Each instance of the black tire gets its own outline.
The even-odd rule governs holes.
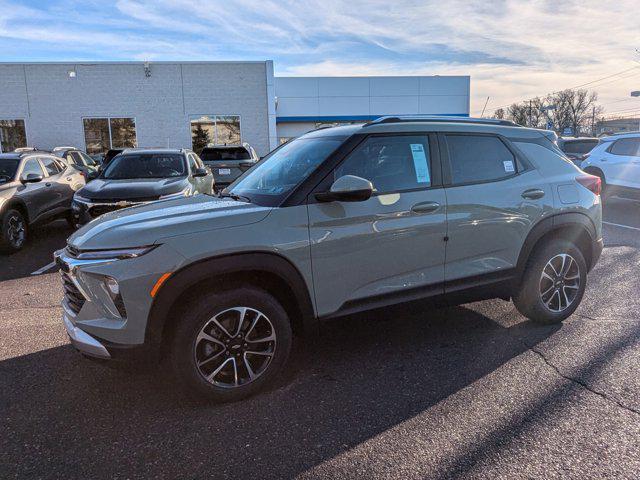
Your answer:
[[[285,311],[274,297],[262,290],[251,286],[240,286],[230,290],[219,292],[209,292],[184,307],[184,312],[175,331],[170,352],[170,360],[176,380],[183,386],[189,395],[195,398],[219,402],[237,401],[254,394],[273,383],[281,372],[291,351],[292,333],[290,321]],[[249,335],[243,340],[233,340],[231,345],[222,346],[205,340],[196,341],[203,328],[208,325],[206,333],[215,336],[220,340],[227,340],[231,337],[224,335],[222,330],[211,323],[211,319],[220,314],[220,323],[231,321],[236,312],[235,307],[248,307],[244,331]],[[205,367],[214,371],[202,373],[195,358],[208,348],[220,356],[221,361],[230,361],[213,380],[219,382],[232,381],[234,368],[237,364],[236,377],[249,377],[248,370],[243,362],[249,357],[250,367],[261,373],[254,379],[238,385],[228,387],[216,385],[205,378],[205,374],[213,373],[220,365],[214,354],[202,358],[213,360]],[[242,349],[242,342],[250,342],[249,338],[256,339],[255,335],[259,327],[263,329],[258,336],[269,334],[271,326],[276,337],[271,349],[272,342],[262,342],[260,346],[271,350],[273,354],[263,370],[255,367],[263,360],[254,354],[247,356],[252,347]],[[252,332],[248,330],[248,325],[256,318],[255,311],[262,313],[267,320],[261,319]],[[230,332],[236,328],[227,323]],[[230,314],[229,320],[223,317]]]
[[[13,253],[22,249],[28,238],[28,223],[20,211],[13,209],[9,209],[5,213],[0,222],[0,250],[4,253]]]
[[[513,302],[520,313],[531,320],[539,323],[548,324],[560,323],[572,314],[580,304],[585,291],[587,268],[586,262],[580,250],[573,244],[565,240],[557,239],[552,239],[536,249],[527,264],[519,290],[513,297]],[[567,278],[577,276],[579,283],[573,298],[575,280],[556,279],[553,281],[542,275],[546,267],[548,272],[553,271],[546,266],[553,259],[552,269],[560,270],[561,255],[568,255],[574,261],[578,271],[573,268],[573,264],[567,260],[571,272],[566,274]],[[563,305],[556,302],[571,300],[565,308],[557,311]],[[542,292],[547,290],[551,286],[552,301],[549,292],[543,297]],[[568,294],[560,299],[562,292]],[[548,307],[544,301],[550,302]]]

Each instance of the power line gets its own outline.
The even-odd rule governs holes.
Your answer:
[[[552,92],[546,95],[552,95],[560,92],[564,90],[573,90],[585,86],[600,82],[600,81],[615,77],[631,71],[640,68],[640,66],[635,66],[607,76],[606,76],[596,80],[565,89]],[[536,98],[540,98],[540,96],[537,96],[517,102],[511,102],[511,103],[490,108],[489,111],[493,112],[497,109],[507,107],[515,103],[523,103],[527,101],[532,100]],[[636,75],[635,72],[633,75],[627,76],[620,79],[613,80],[615,82],[626,78],[630,78]],[[473,113],[476,113],[480,110],[477,110]],[[612,81],[607,83],[613,83]]]

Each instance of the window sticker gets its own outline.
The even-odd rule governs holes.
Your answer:
[[[510,160],[508,161],[503,161],[504,171],[508,173],[512,173],[515,172],[514,162]]]
[[[427,160],[423,144],[410,144],[416,176],[417,183],[430,183],[430,177]]]

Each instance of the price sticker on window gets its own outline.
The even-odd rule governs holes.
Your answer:
[[[413,161],[415,170],[416,178],[417,183],[430,183],[430,177],[428,164],[425,150],[423,144],[410,144]]]
[[[507,173],[511,173],[515,172],[515,167],[513,161],[509,160],[510,161],[503,161],[504,171]]]

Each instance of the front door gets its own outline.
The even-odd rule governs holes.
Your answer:
[[[346,157],[315,191],[326,191],[335,180],[344,175],[354,175],[371,181],[374,187],[374,195],[366,201],[318,203],[311,194],[308,206],[312,266],[316,302],[319,315],[326,316],[338,312],[348,312],[436,293],[442,293],[446,229],[445,206],[446,200],[441,184],[439,160],[432,154],[435,137],[425,134],[397,135],[369,136]]]
[[[546,213],[552,209],[552,195],[550,187],[538,171],[525,163],[525,159],[518,160],[515,152],[506,141],[495,135],[453,134],[441,134],[444,178],[447,202],[448,235],[445,274],[447,292],[492,279],[486,274],[508,276],[516,265],[520,251],[531,228]]]
[[[629,188],[640,188],[640,138],[627,137],[616,140],[604,153],[601,162],[602,168],[605,174],[606,182],[611,184]]]

